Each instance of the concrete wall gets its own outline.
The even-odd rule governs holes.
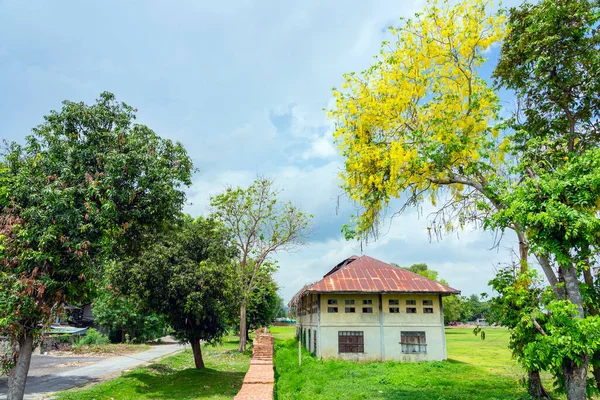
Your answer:
[[[304,313],[297,316],[297,325],[304,333],[304,346],[322,359],[342,359],[360,361],[368,361],[391,360],[403,362],[434,360],[443,360],[447,358],[441,299],[439,295],[418,294],[414,295],[400,294],[382,294],[380,307],[380,294],[324,294],[318,295],[305,296],[303,304]],[[362,331],[364,336],[364,353],[338,353],[338,331]],[[407,354],[402,352],[401,335],[403,331],[418,331],[426,333],[427,352]],[[338,307],[338,313],[328,312],[328,307]],[[399,313],[391,313],[389,308],[400,308]],[[415,313],[406,313],[408,307],[417,309]],[[346,307],[354,307],[355,313],[346,312]],[[432,308],[434,313],[424,313],[424,308]],[[365,307],[372,308],[372,313],[362,312]],[[314,335],[316,331],[317,337],[317,348],[314,347]],[[390,300],[397,300],[399,305],[390,304]],[[416,305],[406,304],[410,300],[416,301]],[[354,300],[354,304],[346,304],[346,300]],[[425,305],[422,301],[430,301],[432,305]],[[330,300],[337,301],[337,304],[329,304]],[[369,301],[373,304],[363,304],[364,300]],[[310,329],[310,343],[308,336]]]

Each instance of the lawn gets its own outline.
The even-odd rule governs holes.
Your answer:
[[[83,389],[75,389],[58,393],[57,399],[66,400],[83,400],[87,399],[108,400],[112,398],[117,400],[140,399],[209,399],[213,400],[232,399],[241,387],[245,373],[249,367],[250,352],[241,353],[237,351],[237,339],[233,337],[226,337],[222,345],[217,347],[203,347],[203,354],[206,367],[203,371],[195,369],[191,349],[168,357],[146,367],[141,367],[124,373],[118,378]]]
[[[271,327],[276,343],[275,363],[276,395],[277,400],[301,399],[416,399],[438,400],[503,399],[523,399],[526,394],[519,381],[524,375],[519,367],[511,358],[508,348],[508,331],[504,329],[487,329],[485,341],[475,337],[470,329],[452,328],[446,329],[449,361],[406,364],[390,362],[378,363],[358,363],[338,361],[320,361],[304,350],[302,366],[298,367],[298,347],[294,337],[296,329],[292,327]],[[72,390],[60,393],[58,399],[70,400],[99,399],[232,399],[239,390],[249,365],[249,353],[237,353],[237,337],[227,337],[222,346],[202,348],[207,369],[199,370],[193,369],[193,356],[189,350],[166,358],[152,365],[127,372],[120,377],[82,390]],[[546,388],[551,388],[550,383],[546,380]]]
[[[458,399],[462,400],[477,399],[521,399],[526,397],[525,391],[518,381],[525,375],[512,359],[508,347],[508,331],[504,329],[486,329],[486,340],[473,336],[472,329],[448,328],[447,333],[448,356],[450,360],[442,362],[404,363],[385,362],[381,363],[360,363],[337,361],[320,361],[304,350],[302,366],[298,367],[298,346],[294,339],[278,340],[276,344],[275,364],[276,372],[276,394],[278,400],[297,399],[410,399],[445,400]],[[277,332],[276,337],[285,338],[285,332]],[[545,384],[548,389],[552,387],[546,379]]]

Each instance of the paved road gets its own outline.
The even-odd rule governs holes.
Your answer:
[[[32,363],[26,385],[25,398],[30,400],[43,398],[51,393],[67,389],[82,384],[100,381],[104,377],[138,366],[159,357],[182,350],[183,346],[176,344],[158,345],[147,351],[129,355],[105,358],[75,357],[58,357],[39,355],[33,355]],[[7,377],[0,377],[0,400],[5,400],[7,391]]]

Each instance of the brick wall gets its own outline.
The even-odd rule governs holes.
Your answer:
[[[261,328],[256,332],[256,337],[253,343],[253,355],[250,363],[250,367],[246,375],[241,389],[234,399],[237,400],[273,400],[274,382],[273,357],[273,348],[274,339],[267,328]]]

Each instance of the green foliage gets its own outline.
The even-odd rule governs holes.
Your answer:
[[[540,318],[533,341],[523,345],[522,357],[527,367],[548,368],[555,375],[556,383],[574,398],[584,398],[589,358],[600,368],[597,339],[600,335],[597,304],[592,299],[598,298],[597,286],[589,269],[598,263],[597,255],[600,250],[600,221],[597,214],[600,209],[600,125],[600,36],[597,31],[600,20],[600,5],[597,1],[579,0],[543,0],[536,4],[526,3],[509,11],[509,32],[503,45],[499,62],[494,74],[500,86],[515,91],[519,102],[519,113],[506,124],[511,128],[508,136],[513,157],[519,161],[511,172],[522,177],[519,184],[504,193],[501,201],[507,206],[490,221],[491,226],[503,228],[518,225],[526,232],[530,247],[538,253],[548,255],[558,266],[558,278],[549,267],[544,270],[553,288],[546,291],[541,308],[522,315],[516,328],[523,333]],[[600,371],[594,370],[598,390],[600,386]],[[518,299],[526,305],[527,294],[523,294]]]
[[[84,336],[77,342],[76,346],[91,345],[99,345],[106,344],[110,343],[108,336],[102,334],[94,328],[90,328],[87,332],[85,336]]]
[[[165,315],[177,338],[183,341],[195,341],[202,340],[207,343],[217,343],[226,332],[228,323],[237,305],[238,288],[232,260],[237,251],[231,242],[231,233],[213,218],[200,217],[196,220],[186,217],[181,219],[171,232],[159,238],[138,257],[123,263],[109,271],[109,279],[123,295],[128,296],[147,312],[151,311]]]
[[[281,299],[278,294],[279,286],[273,278],[271,269],[263,269],[258,274],[252,291],[249,298],[247,312],[248,325],[250,329],[269,326],[276,317],[281,308]]]
[[[93,304],[93,313],[95,318],[94,323],[100,326],[111,332],[111,340],[121,342],[125,342],[128,337],[128,342],[139,343],[159,338],[165,335],[168,326],[164,316],[151,313],[144,312],[135,301],[128,297],[121,295],[109,285],[105,285],[103,288],[99,289]]]
[[[146,126],[133,123],[136,110],[126,104],[117,102],[112,94],[104,92],[93,105],[64,101],[61,111],[52,111],[22,144],[10,143],[2,158],[0,201],[9,196],[12,203],[3,209],[0,254],[2,268],[0,278],[0,334],[10,337],[14,345],[25,333],[35,336],[40,333],[43,324],[48,324],[63,304],[80,302],[93,293],[101,266],[108,258],[136,253],[152,233],[159,231],[182,207],[185,197],[182,186],[191,184],[191,161],[181,144],[163,139]]]

